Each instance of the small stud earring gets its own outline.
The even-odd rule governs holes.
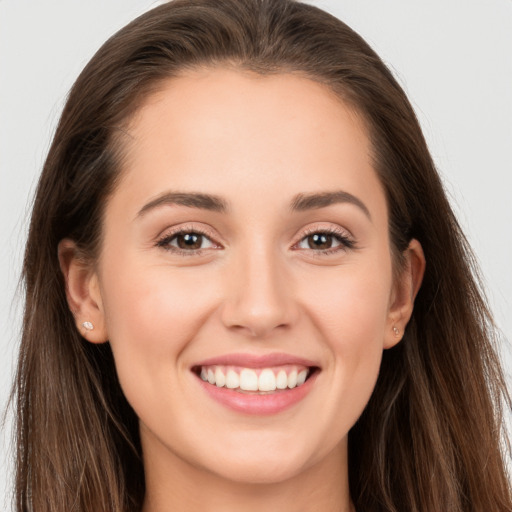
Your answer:
[[[90,331],[94,329],[94,325],[89,321],[86,321],[82,323],[83,328],[88,331]]]
[[[395,335],[395,336],[399,336],[400,334],[400,330],[395,326],[393,327],[393,331]]]

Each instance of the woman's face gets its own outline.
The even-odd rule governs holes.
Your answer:
[[[399,341],[392,328],[405,326],[402,292],[392,277],[387,207],[383,190],[372,166],[370,145],[362,120],[325,87],[307,79],[285,74],[267,77],[221,69],[195,71],[170,81],[144,103],[128,127],[122,178],[106,207],[102,250],[90,284],[91,296],[98,309],[89,316],[98,325],[95,335],[110,340],[122,389],[139,418],[145,463],[161,468],[179,465],[240,482],[279,482],[314,467],[332,470],[346,464],[347,435],[367,403],[376,382],[383,349]]]

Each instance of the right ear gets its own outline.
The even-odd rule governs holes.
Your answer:
[[[69,307],[74,316],[76,325],[81,335],[91,343],[103,343],[107,341],[108,337],[98,275],[93,265],[85,259],[74,241],[67,239],[62,239],[58,246],[58,255],[60,267],[64,278],[66,289],[66,295]]]

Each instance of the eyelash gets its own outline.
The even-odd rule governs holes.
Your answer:
[[[212,245],[217,246],[214,248],[221,248],[222,246],[212,241],[212,235],[201,229],[194,227],[189,228],[182,228],[170,233],[165,234],[164,236],[157,241],[156,245],[167,251],[174,253],[181,256],[198,256],[202,254],[205,249],[184,249],[172,246],[169,244],[180,235],[188,235],[193,234],[208,239]]]
[[[356,244],[354,240],[348,236],[346,232],[340,229],[330,228],[322,228],[318,229],[308,229],[292,247],[295,250],[301,250],[296,247],[312,235],[323,235],[333,237],[340,245],[332,248],[315,250],[310,248],[311,253],[316,256],[323,255],[329,255],[355,248]],[[184,249],[170,245],[171,242],[181,235],[198,235],[207,239],[217,249],[223,246],[212,241],[212,236],[205,231],[194,227],[183,228],[165,235],[157,241],[156,246],[157,246],[181,256],[200,256],[203,252],[210,248],[190,249]]]
[[[331,255],[343,251],[354,249],[356,245],[355,241],[343,230],[335,228],[309,228],[302,235],[300,241],[293,245],[296,247],[312,235],[325,235],[333,238],[340,244],[339,246],[326,249],[318,249],[320,250],[309,249],[314,256]]]

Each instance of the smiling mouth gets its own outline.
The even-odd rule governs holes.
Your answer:
[[[244,394],[272,394],[289,390],[300,387],[315,373],[320,369],[317,367],[309,367],[301,365],[286,365],[274,367],[260,368],[250,368],[228,365],[210,365],[206,366],[196,366],[191,369],[202,381],[218,388],[224,388]]]

